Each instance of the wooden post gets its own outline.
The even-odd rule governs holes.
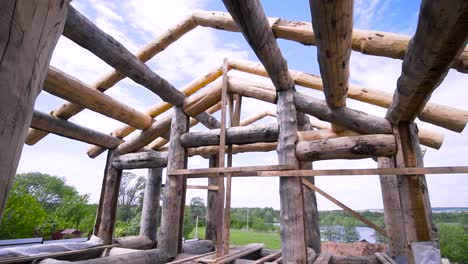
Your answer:
[[[170,176],[168,172],[164,192],[164,197],[162,207],[162,214],[161,225],[159,233],[159,238],[158,247],[172,257],[177,256],[179,246],[183,242],[179,240],[180,228],[180,222],[183,217],[183,211],[185,204],[183,193],[187,178],[176,175]],[[185,148],[180,143],[180,136],[188,130],[188,117],[183,111],[182,107],[175,107],[171,125],[171,139],[169,147],[167,172],[179,169],[184,169],[187,165],[187,157]]]
[[[321,240],[320,236],[319,215],[317,205],[316,195],[314,190],[309,188],[303,188],[304,202],[304,210],[305,220],[306,236],[307,246],[313,249],[317,254],[321,252]],[[300,113],[297,114],[298,131],[307,131],[312,130],[312,126],[307,115]],[[304,170],[309,170],[313,169],[313,162],[301,161],[299,163],[299,169]],[[304,177],[305,179],[315,185],[315,180],[313,176],[308,177]]]
[[[398,181],[396,175],[379,175],[380,180],[384,211],[385,229],[389,239],[390,255],[393,257],[407,254],[405,251],[405,233],[400,201],[400,196],[398,190]],[[394,158],[384,157],[378,157],[378,168],[395,168],[395,163]]]
[[[112,240],[116,217],[116,214],[122,173],[122,169],[117,169],[112,166],[112,161],[115,155],[113,150],[109,150],[106,163],[100,199],[96,218],[94,234],[104,240],[104,244],[111,244]]]
[[[2,0],[0,4],[0,80],[2,87],[0,94],[0,117],[1,123],[0,152],[0,219],[1,219],[9,191],[12,185],[28,129],[32,119],[35,100],[41,89],[54,48],[63,30],[69,1],[42,1],[36,0],[26,1]]]
[[[147,236],[154,242],[158,241],[157,240],[157,235],[158,213],[160,202],[160,197],[162,177],[162,168],[149,168],[148,171],[144,195],[143,206],[141,216],[140,231],[140,235]]]
[[[219,214],[218,212],[219,208],[219,199],[218,195],[219,195],[218,191],[208,190],[207,199],[206,223],[205,235],[205,239],[211,240],[216,244],[218,219],[217,218]],[[210,155],[209,160],[209,168],[218,168],[218,159],[217,155]],[[218,186],[219,177],[208,177],[208,185]]]

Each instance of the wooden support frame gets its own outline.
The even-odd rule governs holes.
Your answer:
[[[150,238],[155,244],[157,240],[158,216],[158,211],[160,207],[160,197],[162,181],[162,168],[149,168],[148,171],[144,194],[142,211],[141,213],[140,232],[140,236],[146,236]]]
[[[219,191],[214,191],[208,190],[207,195],[207,201],[206,220],[205,239],[212,240],[216,246],[217,242],[217,229],[219,212],[218,211],[222,208],[219,205],[220,195],[219,188],[219,177],[209,177],[208,180],[208,185],[217,186]],[[209,155],[209,168],[218,168],[218,162],[219,158],[215,155]]]

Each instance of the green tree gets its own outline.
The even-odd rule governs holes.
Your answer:
[[[27,194],[25,188],[21,186],[16,182],[15,182],[10,192],[6,205],[0,229],[0,238],[3,239],[22,238],[31,237],[36,233],[36,229],[42,222],[46,215],[46,213],[41,204],[31,195]]]
[[[355,226],[351,225],[345,225],[343,231],[344,231],[343,238],[343,242],[350,243],[354,242],[358,240],[359,240],[359,234]]]
[[[441,253],[442,256],[447,258],[453,262],[468,263],[468,233],[461,224],[447,223],[438,223],[439,233],[439,238]]]
[[[183,234],[184,238],[188,238],[190,233],[192,232],[194,228],[194,224],[193,222],[191,208],[190,206],[186,206],[184,212],[183,232]]]
[[[205,224],[205,220],[204,222],[206,212],[206,208],[203,199],[199,197],[193,197],[191,200],[190,205],[191,217],[193,222],[195,222],[198,215],[198,225],[200,226],[204,226]]]
[[[127,222],[131,221],[141,210],[141,206],[143,194],[145,186],[145,179],[143,176],[139,176],[133,173],[129,172],[123,172],[120,187],[118,201],[118,219],[122,221]]]

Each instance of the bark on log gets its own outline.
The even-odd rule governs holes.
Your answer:
[[[312,161],[332,159],[356,159],[374,157],[393,156],[396,152],[396,148],[395,137],[392,135],[381,135],[372,135],[356,136],[325,139],[311,142],[301,141],[296,144],[296,157],[302,161]]]
[[[199,241],[187,242],[182,245],[182,253],[189,254],[195,254],[199,255],[214,251],[215,247],[215,243],[213,241],[209,240],[197,240]]]
[[[117,244],[117,246],[121,248],[136,249],[147,249],[152,248],[154,244],[154,240],[153,240],[148,236],[144,235],[141,235],[137,236],[131,236],[115,238],[112,240],[113,244]]]
[[[179,223],[180,223],[184,216],[183,211],[185,204],[184,190],[187,178],[168,174],[165,186],[164,197],[162,208],[162,214],[160,231],[159,236],[158,247],[172,257],[176,256],[180,247],[182,242],[179,238],[179,233],[181,232]],[[187,165],[187,157],[185,148],[181,145],[180,136],[188,131],[188,116],[186,116],[181,107],[176,107],[171,125],[171,139],[169,149],[167,170],[170,171],[180,169],[185,169]]]
[[[168,152],[146,151],[144,152],[130,153],[122,155],[118,155],[113,158],[112,162],[112,166],[117,169],[130,169],[153,168],[163,168],[167,166],[168,156]]]
[[[88,143],[93,144],[99,145],[105,148],[114,148],[118,146],[121,142],[121,140],[115,137],[96,131],[87,128],[65,120],[38,111],[34,111],[33,118],[30,127],[55,134],[61,136],[77,140]]]
[[[162,181],[162,168],[152,168],[148,170],[148,175],[146,181],[142,210],[141,216],[140,229],[140,236],[145,236],[149,237],[151,241],[155,244],[157,240],[158,220],[158,213],[160,206],[160,197]]]
[[[151,127],[143,131],[137,136],[126,141],[117,148],[118,154],[123,154],[136,151],[144,147],[158,137],[164,135],[168,131],[169,131],[172,115],[167,115],[166,117],[153,123]],[[220,84],[212,87],[187,99],[184,105],[184,112],[191,116],[195,116],[211,107],[220,101],[221,97],[221,87]],[[87,153],[92,157],[93,153]]]
[[[208,190],[207,195],[206,221],[205,235],[205,239],[213,241],[214,244],[216,244],[218,219],[217,217],[220,213],[218,212],[219,208],[218,202],[219,202],[219,191]],[[214,154],[209,156],[209,168],[218,168],[218,158],[216,154]],[[218,186],[219,177],[208,177],[208,185]],[[219,150],[215,152],[219,154]]]
[[[312,19],[312,24],[314,32],[317,36],[315,39],[317,48],[317,57],[323,82],[323,89],[328,106],[332,108],[338,108],[346,105],[346,96],[348,88],[349,72],[349,62],[351,51],[353,24],[353,0],[339,1],[309,0]]]
[[[1,129],[0,146],[2,150],[0,156],[0,218],[2,217],[8,194],[14,178],[26,136],[27,131],[33,115],[34,103],[40,91],[45,78],[52,53],[63,29],[69,1],[49,1],[5,0],[0,2],[0,82],[2,86],[0,93],[0,111]]]
[[[196,119],[206,127],[209,129],[216,129],[220,128],[220,123],[215,117],[210,114],[206,112],[202,112],[196,116]]]
[[[464,128],[468,120],[468,111],[455,108],[434,103],[428,102],[418,116],[420,120],[457,132],[461,132]],[[377,89],[367,88],[361,86],[350,84],[348,90],[347,96],[352,99],[387,108],[391,105],[393,97],[392,94]],[[291,70],[289,71],[297,86],[299,85],[317,90],[323,90],[322,79],[318,76],[312,74]],[[261,64],[244,60],[230,59],[229,62],[230,68],[266,77],[269,75]]]
[[[134,81],[147,88],[159,96],[165,101],[177,106],[183,106],[185,95],[174,87],[166,80],[155,73],[122,45],[116,40],[100,29],[75,9],[70,6],[63,34],[63,35],[70,39],[79,45],[93,53],[120,72]]]
[[[265,125],[253,125],[241,127],[231,127],[226,130],[226,144],[244,144],[262,142],[273,142],[278,140],[278,125],[275,123]],[[209,131],[191,132],[181,135],[181,142],[184,147],[194,147],[215,145],[219,145],[220,139],[220,129],[214,129]]]
[[[468,2],[463,0],[445,2],[447,1],[436,2],[424,0],[421,4],[417,30],[409,45],[403,62],[402,73],[398,80],[396,89],[392,103],[387,113],[387,118],[391,123],[396,124],[400,122],[412,122],[419,114],[429,99],[432,93],[444,79],[453,64],[465,48],[468,42]]]
[[[397,176],[395,175],[379,175],[384,209],[385,230],[389,239],[389,250],[391,257],[394,257],[408,254],[405,251],[405,235],[403,219],[401,208],[401,204],[399,192]],[[395,162],[394,157],[378,157],[378,168],[395,168]]]
[[[186,33],[196,27],[196,25],[191,18],[185,20],[181,23],[170,29],[165,32],[159,37],[145,46],[134,55],[143,62],[146,62],[160,52],[166,49],[171,44],[177,40]],[[102,77],[90,87],[102,92],[104,92],[126,77],[116,70],[113,70]],[[83,107],[68,102],[63,104],[51,112],[56,116],[64,119],[68,119],[83,110]],[[30,129],[28,135],[26,143],[32,145],[36,143],[47,135],[46,132]],[[160,106],[165,106],[165,110],[161,109],[162,112],[167,111],[172,105],[163,102]],[[127,135],[134,131],[134,127],[129,127],[130,131]],[[150,112],[148,112],[152,117],[156,117],[156,112],[153,116]],[[125,137],[117,134],[116,134],[117,137]],[[103,153],[105,149],[101,149]],[[205,76],[209,78],[209,75]]]
[[[63,99],[122,122],[130,125],[139,129],[144,129],[150,126],[152,122],[151,116],[138,111],[129,106],[123,104],[109,96],[96,90],[92,89],[77,79],[54,67],[50,66],[49,68],[47,77],[44,83],[44,90]]]
[[[59,261],[52,259],[45,259],[38,263],[45,264],[65,264],[69,263],[78,264],[125,264],[129,263],[138,264],[163,264],[168,262],[174,258],[170,257],[167,253],[162,250],[158,249],[153,249],[149,250],[144,250],[127,254],[104,257],[93,259],[78,261],[71,262],[67,261]]]
[[[114,155],[114,149],[108,151],[108,154],[104,172],[103,185],[102,185],[100,201],[99,200],[98,210],[96,218],[94,234],[102,239],[104,244],[111,244],[115,225],[118,200],[119,193],[122,173],[122,170],[112,167],[112,162]]]
[[[230,0],[223,0],[223,2],[241,31],[247,41],[259,59],[265,67],[273,83],[277,90],[287,90],[294,87],[294,83],[287,69],[287,63],[282,55],[269,22],[264,12],[260,1],[250,1],[241,3],[241,2]]]
[[[235,154],[249,152],[266,152],[276,150],[277,146],[277,142],[273,142],[269,143],[257,143],[241,145],[232,145],[232,153]],[[205,146],[207,147],[188,148],[188,155],[191,156],[198,155],[206,157],[207,156],[219,153],[219,146]],[[227,151],[227,146],[226,149]]]

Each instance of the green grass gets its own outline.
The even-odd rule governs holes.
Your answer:
[[[235,229],[230,229],[230,245],[243,245],[253,243],[261,243],[265,244],[265,247],[271,249],[280,249],[280,236],[278,232],[260,232],[250,231]],[[205,232],[205,227],[198,227],[198,238],[203,239]],[[193,238],[195,233],[195,228],[189,236],[189,238]]]

